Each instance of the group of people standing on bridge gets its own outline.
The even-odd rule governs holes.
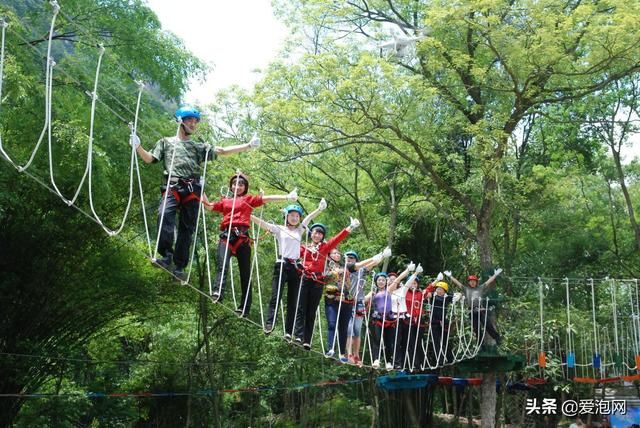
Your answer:
[[[454,300],[444,276],[463,290],[477,336],[483,328],[499,344],[501,339],[495,328],[493,317],[487,318],[487,306],[480,303],[502,270],[498,270],[484,283],[478,286],[478,278],[471,274],[465,287],[447,270],[430,283],[421,277],[422,267],[410,262],[400,274],[379,272],[374,275],[372,289],[366,293],[369,273],[392,253],[388,247],[370,258],[361,259],[356,251],[350,250],[342,254],[337,247],[361,223],[353,217],[344,229],[329,238],[327,225],[310,222],[328,206],[323,198],[315,210],[305,216],[301,206],[292,203],[284,209],[284,224],[271,223],[252,215],[254,209],[270,202],[285,201],[294,202],[298,199],[297,190],[281,195],[249,194],[249,178],[238,171],[229,180],[230,195],[211,202],[202,191],[203,183],[199,170],[205,161],[259,147],[260,140],[254,137],[249,143],[222,147],[192,140],[201,118],[200,111],[190,106],[183,106],[176,111],[175,116],[179,124],[176,136],[159,139],[150,151],[145,150],[134,133],[129,142],[145,163],[163,162],[164,173],[158,217],[158,258],[152,259],[155,265],[171,272],[178,280],[185,281],[190,249],[201,203],[206,209],[222,214],[217,252],[217,272],[212,299],[217,302],[223,299],[232,256],[237,259],[242,295],[237,312],[240,317],[248,316],[252,303],[251,277],[251,241],[249,232],[252,221],[276,236],[278,255],[274,265],[271,296],[264,329],[266,334],[271,334],[277,322],[279,305],[285,294],[284,337],[307,349],[311,349],[317,310],[323,297],[327,328],[326,356],[336,358],[345,363],[362,364],[361,347],[364,320],[368,320],[372,366],[391,368],[421,367],[425,358],[431,353],[439,365],[451,360],[451,349],[448,345],[449,323],[447,317],[448,307]],[[430,344],[425,354],[422,342],[427,330]]]

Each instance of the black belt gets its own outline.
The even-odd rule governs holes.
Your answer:
[[[200,177],[172,177],[169,181],[170,184],[176,184],[180,182],[191,183],[195,182],[200,180]]]

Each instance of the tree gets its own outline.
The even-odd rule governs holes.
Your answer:
[[[480,266],[486,270],[493,264],[492,236],[499,184],[508,151],[508,141],[518,130],[524,117],[537,109],[578,99],[602,89],[640,69],[638,35],[633,30],[638,24],[638,5],[620,1],[599,2],[477,1],[448,2],[430,1],[354,1],[345,2],[312,1],[281,5],[281,13],[316,30],[312,49],[295,64],[285,63],[273,65],[257,91],[267,127],[278,138],[295,142],[301,152],[310,155],[329,150],[339,151],[355,143],[371,150],[383,149],[391,156],[412,165],[438,189],[459,229],[477,242]],[[385,28],[397,29],[392,56],[379,58],[362,47],[377,42]],[[495,388],[487,387],[483,423],[491,427],[495,408]],[[351,44],[328,40],[335,34],[342,34]],[[415,54],[411,56],[411,42],[415,44]]]

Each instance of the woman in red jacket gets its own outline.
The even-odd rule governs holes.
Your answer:
[[[316,317],[316,312],[322,296],[324,283],[324,273],[328,255],[349,233],[361,224],[357,219],[351,219],[350,225],[328,241],[324,241],[327,227],[319,223],[313,224],[309,229],[309,236],[311,240],[309,244],[301,246],[301,256],[303,264],[303,276],[296,314],[294,335],[297,344],[301,344],[305,349],[310,350],[311,346],[311,340]]]
[[[242,295],[240,307],[235,310],[242,318],[247,316],[251,307],[252,295],[249,282],[251,265],[251,250],[249,232],[252,210],[268,202],[279,201],[297,201],[297,194],[296,189],[287,195],[275,195],[267,196],[247,194],[249,186],[249,180],[245,175],[238,173],[231,177],[229,183],[233,196],[223,198],[216,202],[205,204],[209,210],[222,213],[223,217],[220,227],[220,239],[218,244],[217,259],[216,289],[211,296],[215,302],[222,300],[231,257],[235,256],[238,262],[241,283]]]

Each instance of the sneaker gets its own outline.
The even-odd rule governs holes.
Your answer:
[[[291,341],[292,337],[291,334],[287,333],[284,334],[284,339],[287,341]]]
[[[152,259],[152,264],[156,267],[170,271],[171,263],[172,265],[172,256],[171,254],[167,254],[166,256],[160,258],[156,258]]]
[[[273,332],[274,327],[272,326],[274,325],[266,324],[264,330],[264,332],[267,336],[268,335]]]
[[[394,367],[392,363],[388,362],[387,362],[385,366],[387,368],[385,369],[389,371],[393,370]]]
[[[325,357],[330,358],[332,358],[335,354],[334,350],[330,350],[325,353]]]
[[[300,338],[295,338],[294,343],[296,344],[294,345],[302,346],[302,339]]]
[[[311,345],[308,343],[303,343],[303,345],[302,345],[305,350],[309,351],[311,349]]]
[[[341,363],[348,363],[349,361],[349,359],[344,355],[340,355],[339,359]]]
[[[176,268],[175,270],[174,268],[173,274],[176,279],[181,282],[185,282],[187,279],[187,273],[181,268]]]
[[[372,367],[372,368],[377,369],[381,368],[380,367],[380,361],[377,359],[373,362]]]
[[[216,303],[222,300],[222,294],[218,291],[214,291],[212,295],[211,294],[212,301]]]
[[[241,318],[246,318],[248,315],[248,313],[244,311],[240,308],[236,308],[234,311],[236,315]]]

